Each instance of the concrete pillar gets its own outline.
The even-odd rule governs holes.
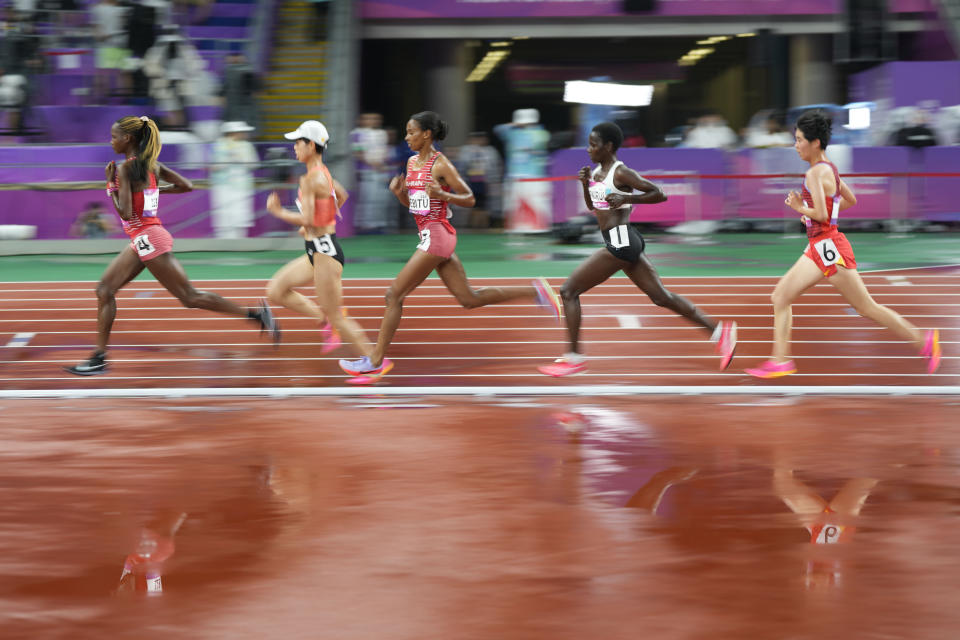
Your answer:
[[[422,109],[435,111],[451,126],[444,146],[460,146],[466,142],[467,135],[474,126],[474,104],[473,85],[465,80],[472,68],[469,50],[464,41],[440,40],[426,44],[430,50],[429,59],[435,63],[427,69],[427,95]]]
[[[789,56],[790,64],[790,106],[824,103],[836,103],[841,104],[845,102],[844,96],[840,95],[837,70],[833,57],[833,41],[831,35],[819,34],[815,35],[791,35]]]

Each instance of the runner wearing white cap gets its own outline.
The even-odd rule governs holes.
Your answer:
[[[359,325],[343,313],[341,279],[344,262],[343,252],[336,238],[335,229],[340,206],[346,201],[348,194],[341,184],[333,179],[323,161],[323,154],[330,137],[323,124],[313,119],[300,125],[296,131],[285,134],[285,139],[294,140],[294,152],[298,160],[306,165],[307,173],[300,178],[296,212],[281,207],[279,195],[274,191],[268,198],[267,209],[272,215],[300,228],[299,232],[305,240],[306,254],[290,262],[278,271],[268,283],[267,294],[269,301],[314,318],[321,322],[321,331],[324,338],[323,352],[327,353],[340,344],[340,336],[349,341],[363,357],[371,355],[371,349]],[[305,285],[310,281],[314,282],[317,304],[293,289]]]

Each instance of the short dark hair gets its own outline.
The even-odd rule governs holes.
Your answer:
[[[796,123],[796,128],[800,130],[807,141],[812,143],[815,140],[820,140],[820,146],[822,150],[826,149],[830,141],[832,130],[832,122],[830,118],[824,111],[818,109],[805,112],[799,117]]]
[[[440,118],[438,114],[432,111],[425,111],[410,115],[410,120],[414,120],[423,131],[431,131],[433,135],[433,140],[438,141],[445,139],[449,129],[448,124]]]
[[[306,143],[310,143],[314,145],[316,153],[322,156],[325,149],[325,146],[307,138],[298,138]]]
[[[596,133],[603,144],[608,142],[612,143],[614,151],[618,150],[622,143],[624,138],[621,128],[616,124],[612,122],[601,122],[594,127],[592,131]]]

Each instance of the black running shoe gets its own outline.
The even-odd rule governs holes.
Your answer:
[[[108,368],[105,358],[105,354],[101,352],[96,352],[89,359],[72,367],[65,367],[64,370],[74,375],[87,376],[99,375],[107,372]]]
[[[281,332],[279,324],[275,319],[270,308],[265,300],[261,300],[256,314],[261,326],[261,334],[269,331],[275,344],[279,344],[281,337]]]

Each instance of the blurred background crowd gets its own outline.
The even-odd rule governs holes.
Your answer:
[[[407,116],[424,109],[436,110],[452,127],[442,146],[478,196],[475,209],[455,212],[456,227],[544,232],[583,213],[571,176],[588,160],[582,148],[594,123],[616,121],[625,132],[623,158],[653,180],[663,181],[674,204],[649,221],[669,226],[735,217],[781,218],[784,177],[749,182],[749,174],[795,175],[802,169],[792,151],[794,119],[807,108],[822,108],[834,117],[834,158],[843,173],[864,173],[860,187],[888,194],[860,206],[864,218],[952,224],[960,215],[937,191],[949,192],[959,183],[947,174],[960,168],[960,62],[957,58],[960,4],[951,0],[814,0],[801,7],[785,0],[763,0],[762,16],[743,0],[545,1],[518,8],[517,3],[422,0],[1,0],[0,9],[0,143],[3,147],[0,226],[29,226],[36,237],[98,236],[119,233],[112,223],[93,223],[91,216],[110,218],[96,202],[93,185],[109,157],[109,125],[122,115],[151,115],[160,125],[165,149],[160,159],[186,172],[202,189],[163,213],[181,235],[237,238],[286,233],[265,215],[265,195],[276,187],[291,195],[299,167],[282,135],[307,119],[320,119],[332,133],[326,161],[352,192],[341,234],[393,233],[415,226],[385,187],[404,168],[409,151],[403,139]],[[68,210],[59,221],[38,225],[29,219],[37,207]],[[893,193],[907,191],[911,210]],[[726,186],[713,185],[719,175],[731,176]]]

